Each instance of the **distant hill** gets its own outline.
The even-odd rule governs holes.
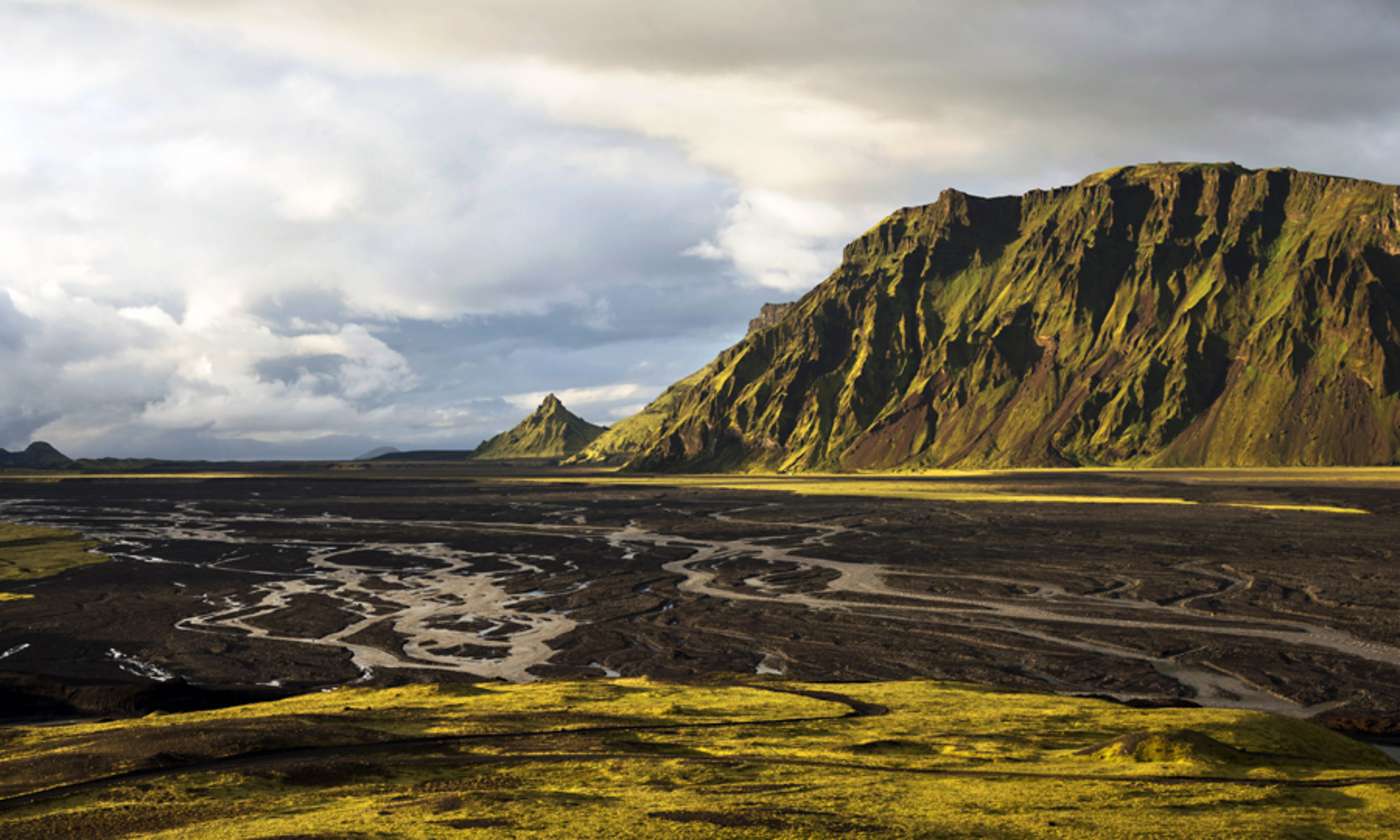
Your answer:
[[[359,461],[373,460],[388,455],[396,454],[400,452],[397,448],[389,446],[382,446],[371,450],[353,459]]]
[[[1232,164],[1132,165],[1095,174],[1071,186],[992,199],[946,190],[934,204],[898,210],[848,246],[836,272],[791,307],[766,307],[744,339],[594,443],[584,455],[653,470],[828,469],[1081,465],[1359,465],[1400,463],[1400,187],[1286,169],[1252,170]]]
[[[605,427],[594,425],[573,414],[553,394],[549,394],[535,411],[514,428],[484,442],[476,451],[473,457],[482,460],[564,458],[581,451],[606,431]]]
[[[0,448],[0,468],[47,469],[62,469],[72,467],[74,462],[51,445],[45,442],[36,441],[31,443],[26,449],[20,452],[10,452]]]
[[[370,460],[385,462],[390,461],[465,461],[471,458],[473,454],[473,450],[415,450],[403,451],[395,450],[377,456]]]

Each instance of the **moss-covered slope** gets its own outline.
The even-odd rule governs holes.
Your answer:
[[[755,331],[646,411],[650,431],[633,445],[632,466],[645,469],[828,469],[1105,464],[1160,465],[1353,465],[1400,463],[1400,187],[1284,169],[1254,171],[1231,164],[1155,164],[1108,170],[1066,188],[988,199],[946,190],[934,204],[899,210],[848,246],[838,270],[777,319]]]
[[[230,709],[113,721],[10,727],[0,731],[0,835],[9,838],[335,838],[544,837],[582,838],[895,837],[1195,838],[1206,837],[1393,838],[1400,826],[1397,767],[1371,747],[1301,721],[1221,708],[1141,710],[1088,699],[995,692],[931,681],[829,684],[779,683],[680,685],[625,679],[448,688],[421,684],[381,690],[343,689]]]
[[[605,428],[588,422],[570,412],[554,394],[548,394],[535,411],[515,427],[484,442],[474,453],[473,458],[488,460],[564,458],[582,450],[604,432]]]

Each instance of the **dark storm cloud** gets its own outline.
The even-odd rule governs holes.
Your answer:
[[[959,173],[992,185],[1105,162],[1210,154],[1270,163],[1292,162],[1400,181],[1395,145],[1400,5],[1385,0],[1317,3],[1283,0],[1142,0],[1135,2],[929,2],[902,0],[869,3],[775,0],[660,4],[638,0],[569,0],[444,4],[419,0],[388,4],[366,0],[300,2],[296,16],[312,26],[291,32],[261,27],[259,2],[203,2],[196,12],[173,0],[118,0],[123,5],[179,13],[234,26],[259,37],[343,57],[348,53],[389,62],[456,63],[531,56],[584,72],[643,72],[655,76],[734,77],[789,84],[806,93],[853,104],[880,116],[920,121],[977,135],[983,153]],[[864,173],[871,182],[883,181],[882,173]],[[713,101],[717,114],[730,103]]]

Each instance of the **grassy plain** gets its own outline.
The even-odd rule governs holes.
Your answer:
[[[1125,493],[1028,492],[1026,479],[1048,476],[1113,477],[1162,480],[1187,485],[1200,481],[1246,480],[1251,484],[1363,482],[1400,486],[1400,469],[1379,468],[1363,470],[1336,469],[1288,470],[1282,476],[1270,476],[1270,470],[1221,470],[1219,475],[1210,471],[1107,469],[1078,470],[950,471],[921,474],[804,474],[796,476],[752,474],[696,474],[656,475],[598,474],[524,477],[516,480],[538,483],[568,482],[606,486],[667,486],[727,490],[784,492],[807,496],[856,496],[938,502],[1021,504],[1194,505],[1219,505],[1250,509],[1341,514],[1365,514],[1370,511],[1354,506],[1280,498],[1269,500],[1196,500],[1173,494]]]
[[[70,568],[101,562],[106,558],[91,551],[97,545],[73,532],[65,530],[0,522],[0,584],[49,577]],[[0,592],[0,601],[30,597],[24,594]]]
[[[103,723],[9,728],[0,760],[0,833],[7,837],[108,836],[131,832],[158,837],[435,837],[459,831],[471,835],[727,837],[731,836],[1170,837],[1202,836],[1387,837],[1400,830],[1400,769],[1372,748],[1303,722],[1250,712],[1210,709],[1140,710],[1089,699],[999,692],[931,681],[843,684],[682,685],[622,679],[458,688],[343,689],[232,709]],[[105,782],[63,789],[63,785],[125,772]],[[59,793],[27,801],[20,794],[45,788]]]

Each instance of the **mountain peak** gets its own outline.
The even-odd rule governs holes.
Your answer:
[[[593,425],[569,411],[554,393],[548,393],[535,410],[514,428],[488,440],[479,447],[473,457],[485,460],[563,458],[579,452],[605,431],[604,427]]]
[[[10,467],[32,469],[55,469],[69,467],[74,462],[49,443],[41,441],[33,441],[21,452],[9,452],[0,448],[0,467]]]

